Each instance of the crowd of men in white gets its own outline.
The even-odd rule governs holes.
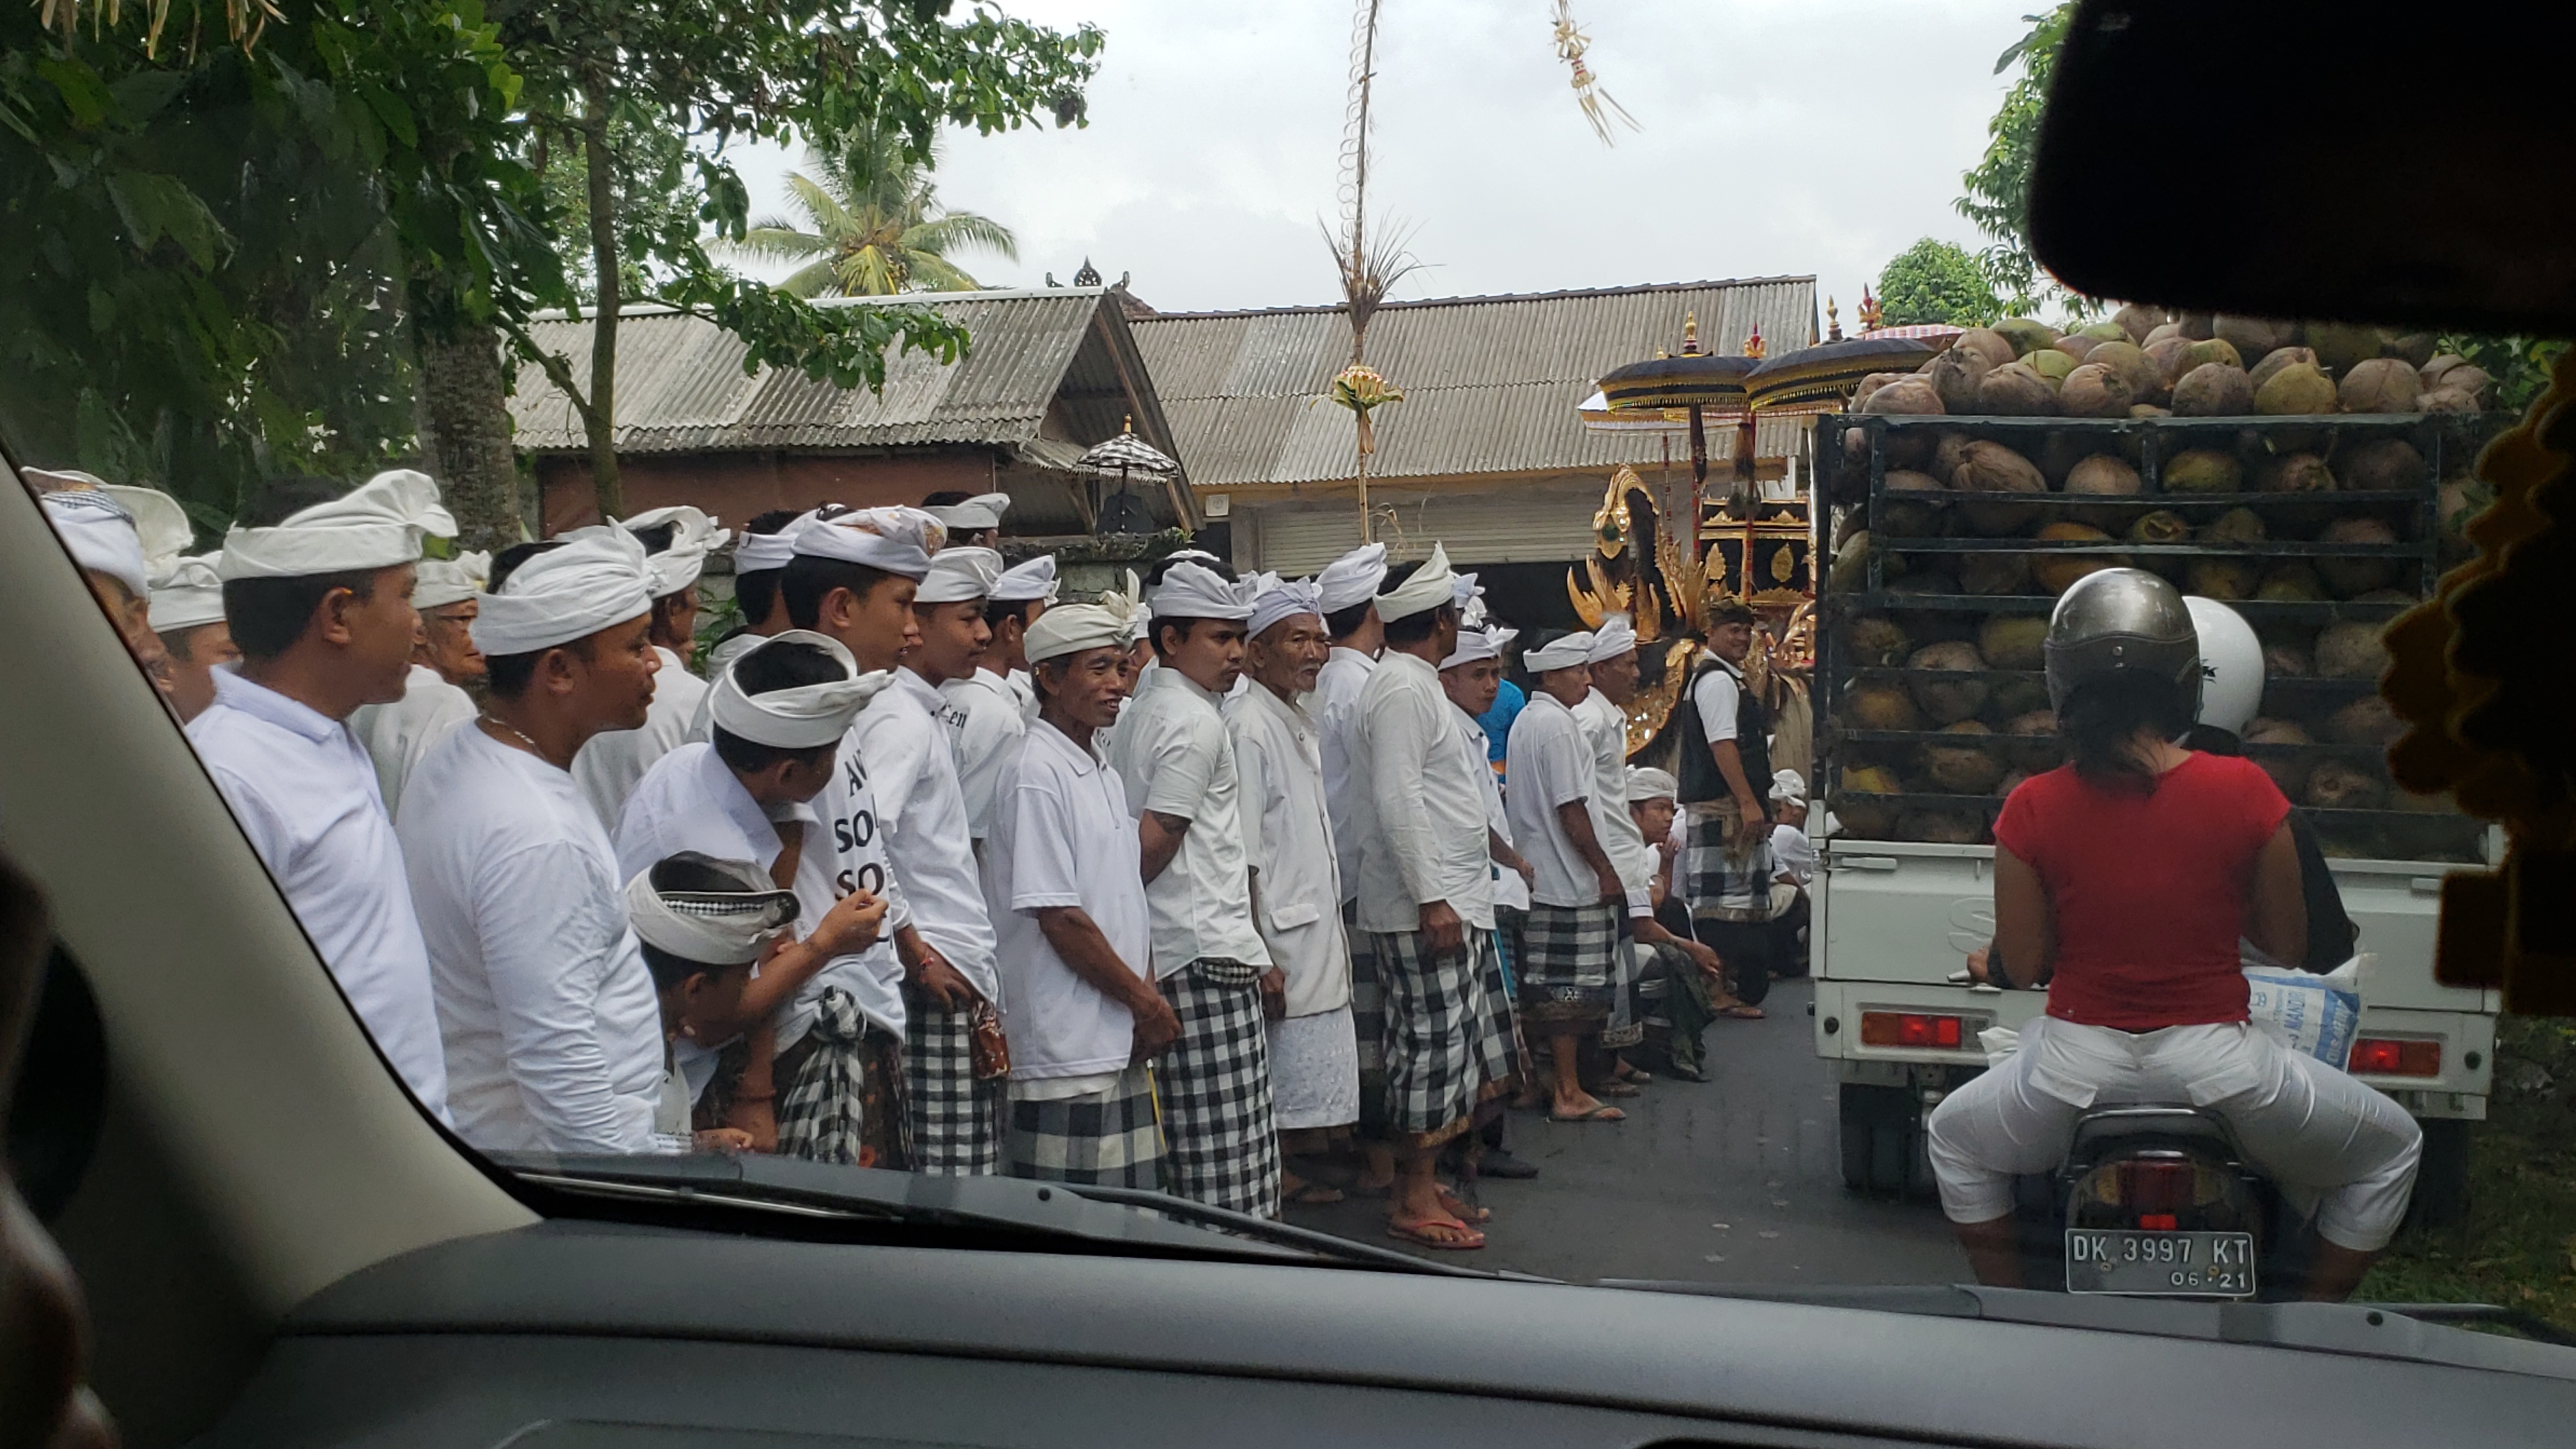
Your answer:
[[[730,535],[696,508],[670,508],[487,556],[424,557],[425,541],[455,533],[430,477],[398,470],[191,558],[188,522],[167,497],[73,473],[28,473],[51,521],[136,652],[362,1022],[420,1103],[481,1150],[578,1154],[754,1149],[862,1165],[1164,1188],[1217,1206],[1276,1216],[1286,1178],[1281,1142],[1362,1124],[1379,1145],[1396,1229],[1434,1247],[1476,1247],[1479,1218],[1435,1173],[1552,1047],[1560,1117],[1612,1116],[1573,1075],[1577,1045],[1612,1024],[1613,942],[1657,943],[1716,979],[1709,948],[1655,924],[1662,883],[1647,805],[1676,792],[1671,776],[1628,772],[1618,680],[1635,683],[1635,641],[1624,620],[1529,651],[1539,691],[1511,737],[1508,809],[1474,714],[1491,704],[1509,638],[1442,554],[1390,570],[1382,545],[1355,550],[1309,581],[1234,576],[1206,554],[1160,564],[1152,587],[1061,604],[1052,556],[1007,568],[989,542],[1008,500],[762,515],[734,546],[741,627],[691,673],[700,571]],[[1674,829],[1684,859],[1712,840],[1709,916],[1759,920],[1721,897],[1736,876],[1768,888],[1767,813],[1736,754],[1738,626],[1692,681],[1717,768]],[[1511,988],[1497,943],[1497,906],[1528,912]]]

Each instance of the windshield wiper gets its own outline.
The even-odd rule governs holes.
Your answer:
[[[566,1192],[728,1211],[754,1211],[826,1222],[887,1224],[1021,1238],[1033,1246],[1106,1248],[1135,1253],[1238,1257],[1264,1262],[1310,1263],[1319,1258],[1351,1266],[1447,1276],[1491,1277],[1496,1275],[1416,1259],[1403,1254],[1150,1191],[1076,1186],[1011,1178],[934,1176],[818,1163],[766,1155],[563,1156],[541,1153],[490,1153],[490,1160],[528,1182]]]
[[[2214,1301],[2055,1293],[1974,1285],[1866,1286],[1801,1288],[1646,1280],[1599,1280],[1597,1287],[1688,1294],[2249,1344],[2416,1361],[2576,1381],[2576,1353],[2568,1352],[2572,1336],[2534,1317],[2484,1305]],[[2445,1327],[2453,1321],[2490,1322],[2528,1332],[2531,1342]]]

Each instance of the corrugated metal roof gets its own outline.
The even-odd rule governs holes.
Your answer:
[[[1604,470],[1635,457],[1636,441],[1585,432],[1575,411],[1602,372],[1679,346],[1685,314],[1696,313],[1705,348],[1734,350],[1757,323],[1772,354],[1806,345],[1814,338],[1814,279],[1795,277],[1387,304],[1371,322],[1366,359],[1406,395],[1373,415],[1378,445],[1370,475],[1390,481],[1494,473]],[[1201,489],[1331,482],[1353,474],[1353,429],[1350,414],[1319,399],[1348,356],[1350,333],[1341,307],[1163,315],[1130,322],[1194,485]],[[1761,424],[1756,454],[1776,458],[1795,452],[1802,421],[1784,419]],[[1736,429],[1722,424],[1708,430],[1712,458],[1731,457]]]
[[[844,389],[783,369],[743,372],[744,344],[710,322],[658,309],[631,309],[620,323],[616,445],[624,452],[866,448],[932,444],[1018,444],[1034,440],[1059,390],[1092,395],[1117,386],[1110,366],[1074,367],[1107,292],[1097,287],[834,301],[831,305],[929,304],[966,328],[973,342],[968,357],[951,367],[922,352],[889,352],[884,390]],[[570,401],[532,364],[522,368],[511,404],[518,446],[533,451],[578,451],[587,441]],[[591,324],[557,317],[530,324],[538,345],[566,356],[576,379],[588,380]],[[1118,402],[1108,400],[1083,430],[1096,436],[1117,431]]]

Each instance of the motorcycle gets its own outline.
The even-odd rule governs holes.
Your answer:
[[[2060,1168],[2017,1180],[2015,1217],[2026,1286],[2047,1291],[2220,1299],[2286,1299],[2298,1297],[2315,1240],[2304,1216],[2285,1205],[2280,1190],[2244,1153],[2224,1119],[2185,1104],[2097,1105],[2078,1118]]]

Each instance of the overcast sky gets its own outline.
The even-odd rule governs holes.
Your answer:
[[[1548,0],[1383,0],[1375,91],[1370,213],[1412,227],[1412,250],[1425,264],[1395,294],[1415,298],[1814,273],[1851,327],[1859,291],[1886,259],[1922,235],[1977,243],[1951,206],[2005,85],[1992,63],[2023,30],[2033,0],[1574,0],[1595,75],[1643,126],[1605,149],[1582,119],[1551,41]],[[1085,257],[1159,309],[1225,309],[1334,301],[1337,288],[1317,221],[1333,222],[1350,48],[1350,7],[1303,0],[1010,0],[1013,13],[1052,24],[1097,23],[1108,37],[1085,129],[948,136],[938,174],[943,203],[992,216],[1018,233],[1020,262],[979,254],[956,258],[986,286],[1069,282]],[[758,212],[779,208],[788,154],[769,150],[742,158]]]

